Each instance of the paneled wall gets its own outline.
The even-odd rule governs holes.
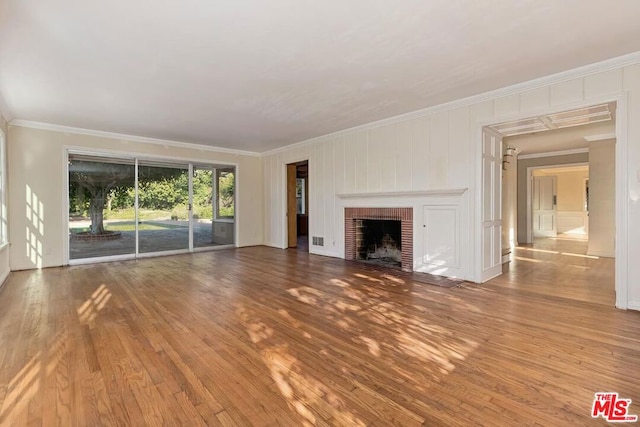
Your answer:
[[[469,256],[462,256],[465,278],[477,280],[479,258],[476,229],[478,224],[477,183],[481,126],[544,112],[565,110],[622,96],[628,101],[626,128],[618,130],[628,136],[628,174],[620,179],[624,194],[624,213],[629,219],[629,258],[640,258],[640,183],[638,177],[640,166],[640,65],[635,64],[563,80],[551,77],[497,93],[510,93],[479,102],[462,102],[430,109],[314,139],[270,153],[264,157],[265,214],[265,244],[283,248],[285,235],[284,164],[305,159],[309,159],[310,177],[310,236],[324,236],[325,247],[310,246],[310,252],[339,257],[343,252],[343,212],[339,211],[337,193],[395,192],[453,188],[468,188],[468,203],[461,222],[473,225],[461,239]],[[640,309],[640,264],[620,259],[629,278],[628,305]],[[618,306],[626,306],[627,298],[620,292]],[[415,234],[414,241],[421,238]]]

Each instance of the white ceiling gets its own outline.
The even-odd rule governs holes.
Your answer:
[[[77,0],[0,0],[0,92],[6,114],[19,119],[261,152],[313,137],[640,50],[640,0],[617,0],[614,6],[600,0],[423,0],[391,1],[361,0],[316,2],[295,0],[174,1],[128,0],[95,1]]]

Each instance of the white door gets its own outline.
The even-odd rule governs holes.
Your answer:
[[[483,198],[482,203],[482,270],[481,281],[484,282],[502,273],[501,222],[502,172],[502,136],[485,128],[483,132],[482,177]]]
[[[557,176],[535,176],[533,180],[533,199],[532,203],[533,215],[533,233],[534,237],[555,237],[557,234],[557,206],[556,202]]]

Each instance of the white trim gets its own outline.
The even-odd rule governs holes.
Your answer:
[[[74,259],[70,259],[68,265],[72,266],[77,265],[83,265],[88,264],[109,262],[131,260],[135,260],[135,254],[125,254],[123,255],[115,255],[100,257],[86,258]]]
[[[309,244],[309,254],[310,254],[335,258],[344,258],[344,256],[340,257],[340,254],[328,250],[322,249],[316,249],[319,248],[326,248],[323,246],[319,246]]]
[[[9,270],[8,268],[7,271],[0,276],[0,289],[2,289],[6,283],[7,280],[11,272],[10,268]]]
[[[637,310],[640,311],[640,301],[629,301],[627,305],[627,309]],[[620,308],[622,307],[617,307]]]
[[[0,128],[0,209],[0,243],[3,249],[9,241],[9,215],[8,192],[8,151],[7,136],[4,131]]]
[[[580,148],[576,149],[564,150],[559,151],[539,153],[530,154],[518,155],[518,159],[527,159],[538,158],[558,156],[575,154],[588,153],[590,149],[586,148]]]
[[[137,254],[137,259],[147,258],[151,258],[161,256],[178,255],[185,254],[189,254],[191,253],[188,248],[180,249],[163,251],[145,252],[141,252]]]
[[[629,220],[628,216],[629,208],[628,149],[629,145],[628,138],[628,92],[624,93],[616,99],[617,107],[616,130],[615,159],[615,240],[615,276],[616,308],[628,309],[629,287],[628,275],[629,261]]]
[[[614,258],[615,256],[615,252],[609,251],[587,251],[587,253],[586,255],[590,256],[603,257]]]
[[[99,137],[126,141],[160,145],[191,149],[200,151],[215,152],[256,157],[260,157],[260,153],[256,152],[209,146],[210,145],[183,142],[146,137],[102,131],[47,123],[18,119],[14,119],[9,122],[9,125],[35,129]]]
[[[439,113],[469,106],[498,98],[520,93],[599,73],[640,63],[640,51],[594,63],[505,87],[433,106],[380,120],[322,135],[274,149],[262,152],[260,156],[267,156],[293,148],[305,146],[326,138],[360,130],[372,128]],[[486,125],[501,123],[508,120],[490,121]],[[535,114],[526,114],[526,118],[535,116]],[[588,107],[597,103],[589,102]]]
[[[156,160],[169,161],[173,163],[193,163],[197,165],[219,166],[232,167],[238,167],[237,163],[226,161],[212,160],[199,158],[183,157],[160,155],[156,155],[134,151],[127,151],[72,145],[65,144],[63,148],[66,152],[74,154],[105,157],[112,158],[127,158],[132,160],[136,158],[142,161],[152,161]],[[65,162],[68,160],[65,157]]]
[[[211,251],[227,249],[234,249],[238,246],[237,245],[231,244],[227,244],[223,245],[215,245],[199,247],[194,247],[192,253],[208,252]]]
[[[342,199],[361,198],[386,197],[409,197],[432,196],[460,196],[469,189],[465,188],[456,188],[454,189],[442,189],[436,190],[414,191],[384,192],[358,193],[341,193],[336,195],[337,197]]]
[[[584,139],[589,142],[601,141],[606,140],[615,139],[617,134],[613,133],[608,133],[606,134],[601,134],[597,135],[585,136]]]

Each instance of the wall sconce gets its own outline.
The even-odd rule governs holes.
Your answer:
[[[507,169],[506,165],[510,163],[507,158],[509,157],[513,157],[518,149],[508,146],[504,148],[504,151],[502,165],[502,169],[503,171]]]

